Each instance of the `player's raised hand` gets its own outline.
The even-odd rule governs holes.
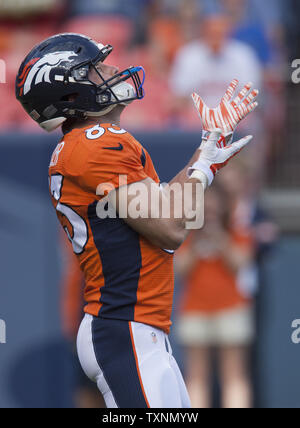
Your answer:
[[[204,132],[211,132],[218,127],[221,131],[223,137],[231,139],[234,131],[238,124],[250,113],[256,108],[258,104],[256,100],[259,93],[257,89],[252,89],[253,83],[247,83],[238,95],[234,98],[234,93],[238,85],[238,80],[234,79],[230,84],[219,105],[215,108],[209,108],[198,94],[194,93],[191,95],[198,114],[201,120]]]
[[[235,156],[252,140],[253,136],[249,136],[245,137],[238,141],[226,146],[221,148],[219,145],[220,138],[222,133],[222,129],[213,129],[210,133],[207,141],[204,141],[201,146],[199,158],[188,171],[188,175],[192,177],[193,172],[198,170],[205,174],[207,178],[207,183],[209,186],[212,182],[214,177],[219,170],[227,164],[229,160]]]

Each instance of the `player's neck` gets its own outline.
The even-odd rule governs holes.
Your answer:
[[[74,129],[79,128],[83,128],[85,127],[103,123],[111,123],[120,126],[121,114],[126,106],[121,106],[117,105],[112,111],[102,116],[97,116],[93,117],[83,120],[77,120],[70,119],[65,122],[62,126],[62,130],[63,134],[68,133]]]

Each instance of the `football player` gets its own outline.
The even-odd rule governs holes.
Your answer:
[[[120,127],[120,115],[132,101],[144,98],[143,86],[145,73],[142,67],[132,67],[122,70],[103,63],[113,48],[109,45],[104,46],[80,34],[66,33],[53,36],[34,47],[21,64],[16,81],[16,96],[27,112],[44,130],[51,131],[62,125],[63,136],[53,153],[49,168],[49,190],[59,220],[71,243],[85,277],[85,314],[78,333],[77,342],[78,355],[84,371],[98,386],[108,407],[136,408],[141,407],[190,407],[190,402],[181,374],[174,358],[168,338],[173,295],[173,253],[187,237],[186,221],[191,218],[186,214],[177,219],[172,210],[169,216],[151,216],[151,202],[142,216],[118,215],[100,218],[97,205],[104,197],[98,186],[109,182],[115,191],[115,205],[118,210],[122,190],[128,208],[133,199],[132,185],[142,183],[146,192],[156,191],[156,205],[167,199],[166,190],[160,186],[159,179],[148,153],[134,137]],[[251,91],[251,86],[246,86],[236,99],[232,97],[238,81],[232,81],[218,109],[208,109],[197,94],[192,95],[204,128],[201,148],[196,150],[190,162],[171,182],[183,186],[186,182],[192,184],[194,201],[200,188],[204,189],[212,183],[215,174],[222,167],[251,140],[250,136],[232,144],[232,134],[238,123],[256,107],[257,91]],[[119,179],[126,176],[126,185]],[[204,208],[198,204],[197,210]]]

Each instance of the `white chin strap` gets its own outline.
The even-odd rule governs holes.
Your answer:
[[[132,85],[126,82],[121,82],[112,88],[117,98],[113,97],[113,99],[118,100],[133,98],[135,95],[135,91]],[[67,119],[63,117],[52,119],[40,123],[40,126],[46,131],[50,132],[59,127]],[[105,109],[99,112],[86,112],[86,117],[99,117],[104,115],[112,111],[118,104],[113,104],[109,106]],[[130,104],[133,100],[129,101],[120,102],[119,104],[126,106]]]
[[[126,82],[122,82],[112,87],[113,91],[116,96],[117,97],[113,97],[113,100],[120,100],[124,99],[125,100],[129,98],[133,98],[135,95],[135,91],[132,85]],[[96,113],[94,112],[87,112],[87,116],[102,116],[108,113],[114,109],[118,104],[114,104],[109,106],[105,109],[101,111]],[[119,104],[122,105],[126,106],[130,104],[133,100],[129,101],[120,102]]]

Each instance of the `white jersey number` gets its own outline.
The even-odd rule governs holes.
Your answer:
[[[51,193],[55,200],[58,201],[56,208],[56,210],[65,216],[68,220],[72,227],[73,231],[73,235],[72,238],[66,226],[64,229],[69,239],[72,244],[74,253],[78,255],[82,253],[88,240],[88,231],[86,223],[83,218],[78,215],[73,209],[66,205],[59,202],[61,195],[61,191],[63,183],[63,175],[52,175],[50,179],[50,187]]]
[[[99,138],[103,136],[106,130],[102,127],[100,125],[96,125],[91,128],[90,128],[85,131],[87,139],[94,140]],[[123,129],[114,129],[113,127],[109,127],[107,130],[112,133],[115,134],[125,134],[127,131]]]

